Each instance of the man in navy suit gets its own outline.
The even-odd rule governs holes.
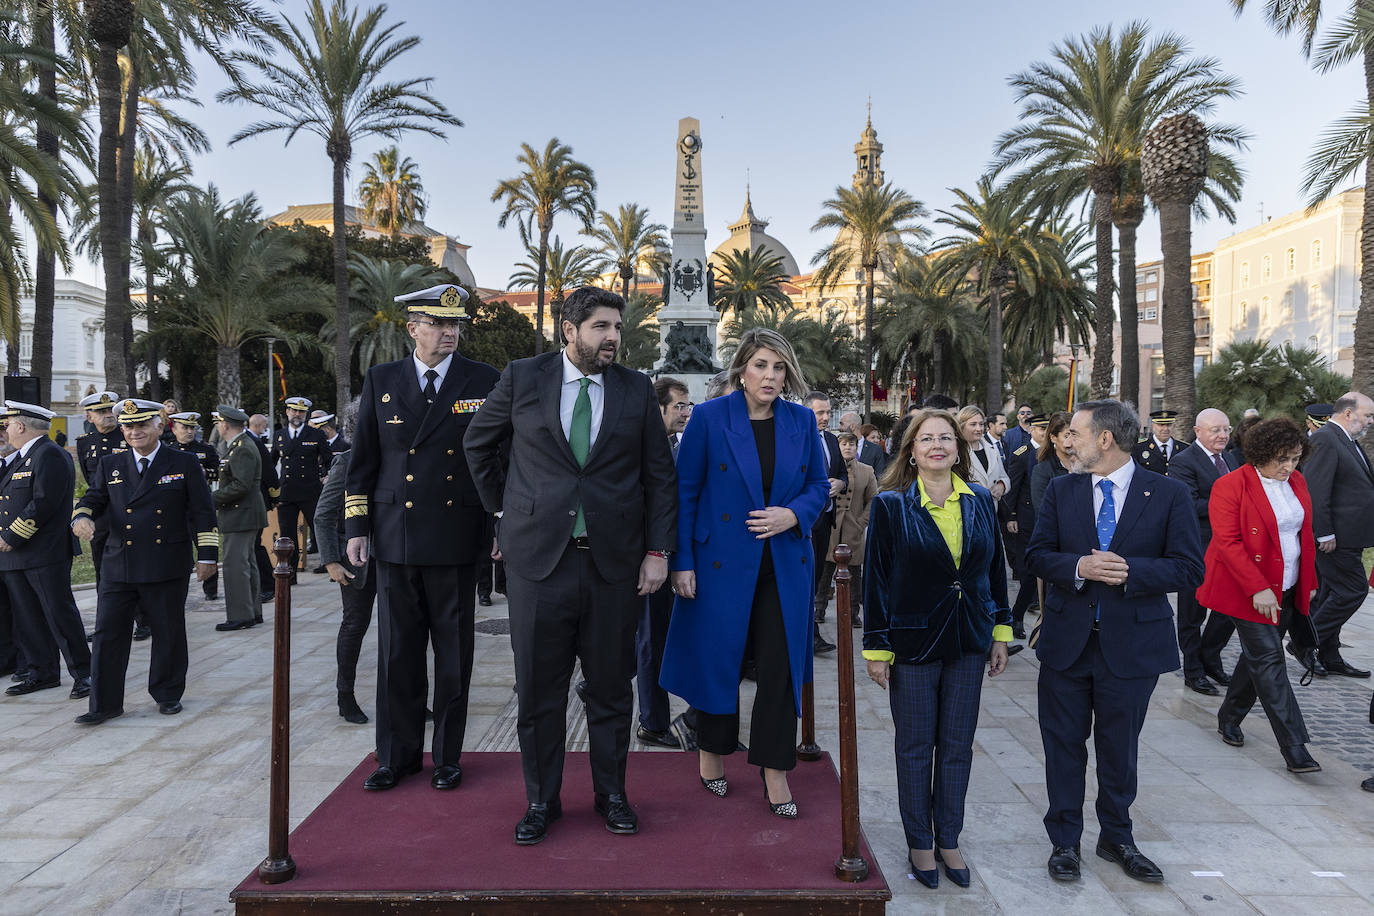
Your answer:
[[[1185,486],[1135,464],[1130,454],[1139,421],[1130,405],[1103,399],[1079,405],[1070,424],[1071,474],[1050,482],[1027,552],[1026,566],[1048,586],[1037,652],[1041,665],[1038,687],[1039,718],[1046,759],[1048,810],[1044,820],[1053,848],[1047,869],[1054,880],[1079,880],[1088,737],[1094,732],[1099,790],[1095,808],[1100,828],[1097,855],[1120,864],[1127,875],[1141,881],[1162,882],[1162,871],[1135,846],[1129,809],[1135,797],[1138,738],[1158,675],[1181,667],[1168,592],[1197,588],[1205,570],[1194,508]]]
[[[1236,457],[1227,450],[1231,429],[1227,415],[1214,407],[1200,411],[1195,419],[1195,442],[1176,453],[1169,465],[1169,476],[1187,487],[1194,502],[1204,554],[1211,538],[1211,528],[1208,511],[1211,490],[1215,481],[1238,466]],[[1233,618],[1225,614],[1211,613],[1197,602],[1194,591],[1180,588],[1177,599],[1177,627],[1186,687],[1204,695],[1219,695],[1211,680],[1227,687],[1231,682],[1221,663],[1221,652],[1235,630]]]

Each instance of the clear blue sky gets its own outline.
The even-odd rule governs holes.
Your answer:
[[[424,42],[394,65],[394,76],[431,75],[433,93],[466,123],[444,142],[420,135],[403,136],[401,149],[417,161],[431,202],[426,222],[472,246],[469,261],[481,286],[502,287],[522,252],[515,228],[497,229],[498,206],[488,200],[498,181],[515,174],[520,141],[540,147],[555,135],[596,171],[601,208],[637,201],[659,222],[670,222],[673,148],[678,118],[692,115],[702,122],[705,209],[713,248],[740,212],[748,168],[757,212],[804,266],[829,239],[809,233],[821,202],[854,172],[853,154],[870,92],[886,177],[935,209],[950,205],[949,187],[971,188],[988,161],[995,138],[1014,121],[1017,108],[1006,80],[1066,36],[1139,17],[1188,37],[1195,53],[1213,56],[1245,85],[1246,96],[1219,109],[1215,119],[1246,125],[1254,137],[1241,161],[1248,176],[1237,229],[1277,215],[1301,206],[1297,184],[1316,133],[1363,97],[1358,65],[1321,77],[1302,59],[1297,40],[1272,36],[1254,5],[1238,20],[1225,0],[1098,0],[828,3],[716,1],[670,4],[627,2],[453,2],[398,0],[387,14]],[[192,115],[210,132],[215,150],[195,161],[197,182],[216,182],[228,196],[256,191],[266,212],[330,200],[330,166],[320,141],[302,133],[285,149],[280,134],[227,145],[231,133],[260,114],[249,106],[218,106],[212,98],[224,79],[207,64],[200,68],[202,109]],[[1194,226],[1194,250],[1204,250],[1236,228],[1217,220]],[[369,137],[357,142],[349,188],[356,189],[365,158],[390,140]],[[1139,259],[1158,257],[1157,222],[1152,213],[1140,232]],[[563,215],[554,228],[567,242],[578,232],[574,220]],[[282,11],[299,16],[302,0],[283,0]],[[96,272],[82,265],[74,276],[94,281]]]

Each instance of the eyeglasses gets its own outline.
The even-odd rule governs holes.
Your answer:
[[[442,330],[456,330],[460,325],[460,321],[456,320],[444,320],[440,321],[425,319],[417,319],[412,320],[417,324],[433,327]]]
[[[1230,426],[1214,426],[1203,429],[1203,431],[1211,435],[1215,435],[1223,433],[1230,434],[1234,429]]]
[[[955,437],[947,434],[936,437],[934,436],[922,436],[916,439],[917,444],[925,448],[931,447],[937,443],[942,446],[952,446],[956,441]]]
[[[691,403],[680,403],[682,402],[670,405],[673,410],[682,413],[687,413],[691,411],[692,407]]]

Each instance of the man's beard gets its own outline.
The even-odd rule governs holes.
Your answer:
[[[601,352],[600,344],[594,347],[585,345],[580,341],[576,341],[573,346],[578,359],[579,365],[586,375],[601,374],[610,363],[614,362],[615,354],[614,349],[605,365],[600,362]]]

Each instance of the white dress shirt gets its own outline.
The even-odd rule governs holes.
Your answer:
[[[1286,592],[1296,584],[1298,576],[1300,549],[1300,532],[1305,513],[1300,501],[1294,492],[1290,482],[1267,478],[1262,473],[1259,477],[1276,519],[1283,561],[1283,581],[1282,590]]]
[[[1094,526],[1104,500],[1104,495],[1100,487],[1100,481],[1105,479],[1111,481],[1112,485],[1113,502],[1116,520],[1119,521],[1123,507],[1135,469],[1135,461],[1128,461],[1119,468],[1108,475],[1104,476],[1096,474],[1091,475],[1093,495],[1093,518]]]
[[[35,444],[43,436],[37,436],[28,441],[17,450],[16,456],[11,459],[11,462],[21,460],[26,457]]]
[[[453,354],[450,354],[434,367],[427,366],[413,353],[412,358],[415,368],[419,388],[423,391],[426,385],[425,373],[433,369],[437,374],[435,381],[436,392],[442,385],[453,360]]]
[[[140,454],[135,450],[130,448],[135,464],[136,471],[139,466],[139,462],[146,459],[148,463],[146,467],[151,468],[151,465],[157,454],[161,446],[160,440],[155,440],[154,450],[146,456]]]
[[[595,444],[602,421],[604,406],[604,376],[600,374],[587,376],[571,362],[565,349],[562,354],[563,378],[560,394],[560,420],[565,439],[569,439],[573,412],[580,389],[580,380],[585,377],[591,380],[588,390],[591,407],[590,430],[590,444]]]
[[[1152,436],[1154,441],[1167,460],[1171,457],[1169,453],[1171,445],[1171,440],[1160,441],[1157,436]]]

